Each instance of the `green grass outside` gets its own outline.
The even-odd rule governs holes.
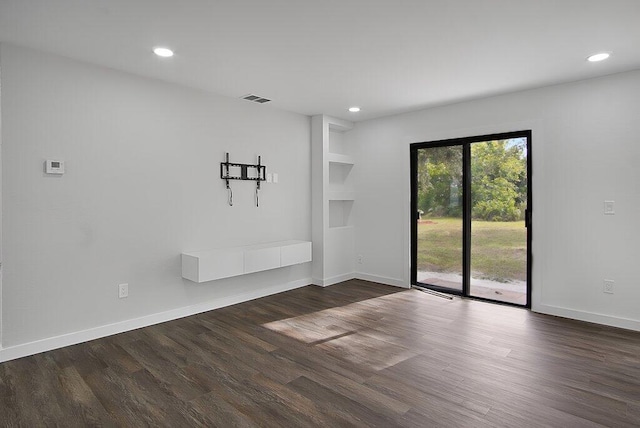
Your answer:
[[[492,222],[472,220],[471,270],[473,277],[504,282],[511,280],[526,280],[526,229],[523,221],[509,222]],[[461,273],[462,257],[462,220],[458,218],[427,218],[418,224],[418,270],[423,271],[456,273]]]

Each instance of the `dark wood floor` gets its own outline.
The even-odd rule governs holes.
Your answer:
[[[312,286],[179,320],[0,364],[0,426],[151,426],[294,426],[298,427],[319,426],[447,426],[572,427],[640,425],[640,333],[534,314],[522,309],[460,299],[450,301],[413,290],[402,290],[356,280],[323,289]]]

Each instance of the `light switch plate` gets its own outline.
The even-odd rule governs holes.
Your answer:
[[[271,183],[272,181],[272,175],[271,173],[267,173],[266,177],[266,181],[267,183]]]
[[[124,298],[128,297],[128,283],[123,283],[125,284],[119,284],[118,289],[118,297],[120,298]]]
[[[273,173],[273,181],[274,183],[278,183],[279,177],[278,178],[278,173]]]

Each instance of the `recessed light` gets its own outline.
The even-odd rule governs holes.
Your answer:
[[[604,52],[600,53],[598,53],[590,56],[586,59],[590,62],[597,62],[605,60],[610,57],[610,53]]]
[[[360,111],[360,107],[359,107],[353,106],[355,107],[350,107],[348,110],[351,112],[358,112]]]
[[[157,47],[153,49],[153,51],[157,56],[164,57],[172,57],[174,54],[172,50],[164,47]]]

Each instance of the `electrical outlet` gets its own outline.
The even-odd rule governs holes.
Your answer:
[[[118,294],[119,298],[124,298],[128,297],[128,283],[123,283],[125,284],[119,284],[118,289]]]
[[[603,292],[609,294],[613,294],[614,292],[614,281],[605,279],[604,281]]]
[[[615,201],[604,201],[604,214],[607,215],[615,215],[615,208],[614,210]]]
[[[357,258],[357,263],[359,264],[363,264],[364,260],[364,256],[362,255],[358,255]]]

